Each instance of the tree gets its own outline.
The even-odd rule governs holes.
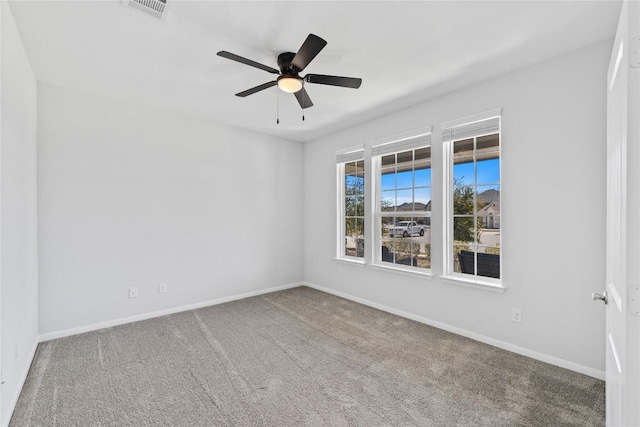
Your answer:
[[[474,216],[465,216],[461,217],[457,215],[473,215],[476,211],[476,207],[474,203],[474,192],[473,187],[462,183],[462,179],[458,179],[454,181],[453,199],[454,227],[454,241],[468,242],[479,241],[481,236],[482,220],[476,217],[476,234],[474,239]]]
[[[346,234],[350,236],[359,236],[364,234],[364,224],[362,220],[360,220],[354,217],[364,217],[364,178],[360,176],[356,176],[348,175],[345,180],[345,198]]]

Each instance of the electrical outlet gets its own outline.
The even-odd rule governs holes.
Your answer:
[[[129,290],[129,298],[132,299],[137,297],[138,295],[138,288],[136,287],[130,287]]]
[[[162,294],[167,292],[167,284],[166,282],[162,282],[158,284],[158,293]]]
[[[522,311],[519,309],[512,309],[512,321],[518,323],[522,323]]]

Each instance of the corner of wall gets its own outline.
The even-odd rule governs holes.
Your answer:
[[[38,343],[38,306],[37,211],[37,90],[35,76],[8,3],[3,0],[0,4],[1,35],[0,60],[0,124],[0,249],[0,359],[3,385],[0,406],[0,424],[8,425],[31,365]]]

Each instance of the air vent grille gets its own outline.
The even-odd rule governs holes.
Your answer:
[[[129,5],[147,13],[157,18],[161,18],[165,9],[166,3],[167,0],[129,0]]]

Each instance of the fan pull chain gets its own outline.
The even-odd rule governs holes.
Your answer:
[[[280,93],[276,92],[277,110],[277,119],[276,124],[278,124],[280,123],[279,118],[279,94]]]
[[[305,97],[306,91],[304,89],[304,81],[303,84],[303,88],[302,86],[303,94],[302,117],[302,121],[305,121],[304,108],[305,101]]]

